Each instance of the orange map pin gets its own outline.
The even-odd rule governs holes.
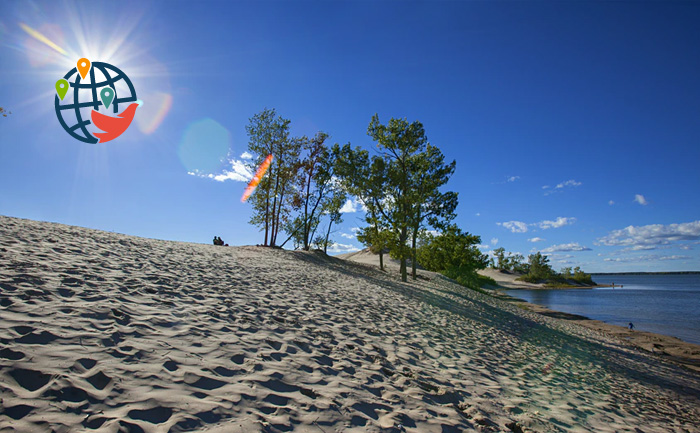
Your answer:
[[[79,72],[84,80],[91,67],[91,65],[90,61],[86,58],[81,58],[77,63],[77,68]]]

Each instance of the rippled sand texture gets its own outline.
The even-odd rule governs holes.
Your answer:
[[[437,275],[425,272],[417,283],[403,284],[369,267],[311,253],[294,252],[254,247],[231,248],[145,239],[68,226],[0,217],[0,431],[39,432],[114,431],[147,432],[209,431],[226,432],[286,431],[331,432],[456,432],[467,431],[698,432],[700,383],[697,375],[615,343],[595,331],[525,311],[498,300],[462,289]]]

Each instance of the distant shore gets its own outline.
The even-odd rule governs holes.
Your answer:
[[[604,276],[615,275],[700,275],[700,271],[669,271],[667,272],[622,272],[608,273],[594,272],[590,275],[606,275]]]
[[[517,281],[515,274],[505,273],[491,269],[479,271],[480,274],[493,278],[499,286],[491,289],[497,292],[500,298],[513,302],[521,308],[546,316],[565,320],[611,336],[625,343],[641,349],[666,360],[680,364],[696,372],[700,372],[700,345],[687,342],[675,337],[650,332],[630,330],[625,327],[610,324],[579,315],[552,310],[542,305],[530,303],[518,298],[505,294],[501,290],[556,290],[560,288],[550,288],[540,284],[535,284]],[[607,287],[613,287],[612,284],[602,284],[594,286],[578,287],[569,287],[575,289],[587,289]],[[614,287],[624,287],[616,283]],[[648,273],[652,274],[670,274],[668,273]],[[626,273],[623,275],[630,275],[633,273]],[[674,273],[676,274],[688,274],[689,273]],[[605,274],[591,274],[595,275],[607,275]]]
[[[626,343],[651,353],[665,360],[679,364],[696,372],[700,373],[700,345],[687,342],[676,337],[644,331],[631,330],[625,327],[611,324],[579,315],[553,310],[541,305],[530,303],[499,291],[499,298],[511,301],[520,308],[545,316],[568,321],[616,338]]]

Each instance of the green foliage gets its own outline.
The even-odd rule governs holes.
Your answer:
[[[515,254],[507,253],[503,247],[501,247],[494,250],[495,261],[491,258],[491,263],[495,269],[522,272],[527,273],[529,269],[528,265],[524,263],[524,257],[520,254]]]
[[[325,143],[328,137],[327,133],[319,132],[311,140],[306,137],[301,138],[304,155],[299,163],[292,200],[292,208],[298,213],[289,227],[297,228],[293,233],[292,237],[296,246],[309,250],[323,215],[329,215],[332,224],[341,222],[339,210],[346,199],[346,193],[334,178],[334,170],[335,160],[334,155]],[[323,248],[325,252],[328,241],[324,237]]]
[[[549,258],[539,252],[534,254],[530,254],[528,258],[529,262],[529,273],[518,278],[520,280],[535,283],[546,281],[554,276],[554,273],[549,263]]]
[[[498,286],[498,284],[494,279],[490,277],[477,274],[478,276],[479,287],[490,286]]]
[[[358,147],[353,149],[348,145],[334,147],[333,153],[337,155],[336,173],[349,193],[354,195],[367,207],[366,220],[371,228],[363,234],[363,242],[368,242],[376,251],[388,248],[392,256],[400,260],[402,280],[407,281],[407,260],[413,258],[415,263],[418,235],[422,227],[444,227],[454,216],[454,211],[457,205],[457,194],[452,192],[442,193],[437,189],[445,184],[454,170],[456,163],[444,164],[444,157],[438,148],[428,143],[422,124],[418,122],[409,123],[404,119],[390,119],[387,125],[381,124],[376,113],[370,122],[367,133],[377,144],[379,155],[369,156],[368,152]]]
[[[442,234],[435,236],[427,232],[422,234],[417,252],[418,262],[429,271],[439,272],[465,286],[472,288],[478,288],[482,284],[477,271],[486,267],[488,260],[487,256],[481,253],[476,246],[481,241],[480,237],[462,231],[457,227],[451,224]]]
[[[590,275],[591,274],[587,274],[580,269],[580,267],[575,267],[573,275],[573,279],[577,282],[588,285],[593,285],[595,284],[592,279]]]
[[[13,114],[2,107],[0,107],[0,113],[3,117],[7,117],[8,114]]]
[[[266,109],[250,118],[246,130],[249,136],[248,151],[256,157],[249,163],[249,167],[254,173],[257,168],[269,154],[273,154],[273,162],[249,200],[253,208],[253,213],[249,223],[260,226],[265,233],[264,245],[275,246],[278,234],[281,228],[286,226],[290,216],[293,186],[299,164],[299,157],[304,140],[289,138],[289,120],[277,115],[275,109]]]
[[[579,267],[575,267],[572,274],[572,267],[564,267],[558,274],[552,270],[547,257],[538,252],[538,253],[529,256],[530,262],[530,271],[528,274],[518,278],[518,280],[534,283],[545,283],[550,287],[558,287],[575,286],[577,283],[587,285],[595,285],[590,275],[582,271]]]

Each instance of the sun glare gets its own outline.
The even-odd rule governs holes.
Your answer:
[[[37,94],[24,99],[24,104],[32,105],[33,112],[44,114],[52,112],[55,82],[76,66],[78,59],[85,58],[114,65],[126,73],[134,84],[138,96],[148,108],[137,117],[141,132],[148,135],[154,133],[166,117],[172,105],[173,99],[170,86],[170,74],[167,67],[156,59],[149,42],[155,38],[149,38],[142,24],[144,12],[131,8],[117,16],[107,13],[99,14],[96,7],[89,8],[82,4],[65,4],[58,15],[38,8],[17,9],[14,22],[3,27],[6,36],[11,36],[11,40],[2,40],[3,45],[9,46],[24,53],[32,75],[38,77]]]

